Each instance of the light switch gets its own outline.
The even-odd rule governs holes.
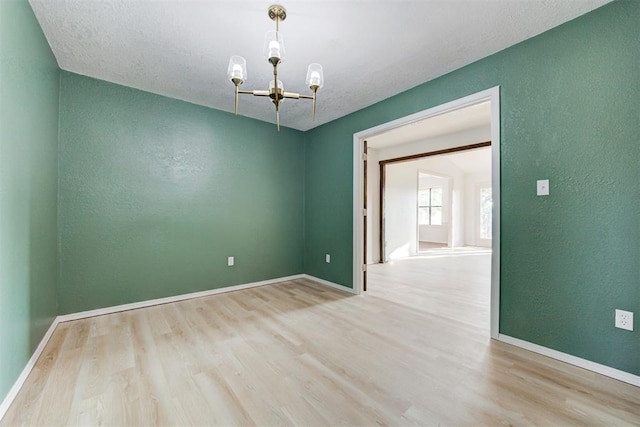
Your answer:
[[[235,260],[233,256],[229,256],[228,259],[228,266],[234,266]]]
[[[549,195],[549,181],[548,179],[546,180],[537,180],[537,195],[540,196],[544,196]]]

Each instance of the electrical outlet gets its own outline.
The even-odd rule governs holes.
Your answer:
[[[229,256],[231,257],[228,257],[228,266],[234,266],[234,263],[235,261],[233,256]]]
[[[615,327],[618,328],[633,331],[633,312],[615,309]]]
[[[325,261],[326,263],[330,263],[330,254],[326,254],[325,257]]]

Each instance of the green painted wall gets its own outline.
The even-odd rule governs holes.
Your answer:
[[[61,265],[58,299],[62,314],[303,273],[303,189],[304,147],[302,132],[284,128],[278,133],[273,125],[62,71],[60,111],[60,249]],[[235,267],[227,267],[227,256],[235,256]]]
[[[59,72],[55,59],[28,3],[22,0],[1,0],[0,6],[0,403],[5,397],[56,315],[55,289],[58,272],[57,243],[57,163]]]
[[[640,312],[640,1],[621,1],[611,4],[550,31],[449,74],[308,132],[306,152],[305,273],[352,287],[352,138],[354,133],[497,85],[501,86],[501,198],[501,305],[500,332],[638,375],[640,371],[640,327],[637,321],[635,333],[613,328],[615,307]],[[536,179],[550,178],[551,196],[535,197]],[[332,253],[332,264],[324,264],[324,253]]]

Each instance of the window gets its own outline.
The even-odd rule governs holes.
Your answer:
[[[489,186],[489,188],[480,188],[480,239],[492,239],[492,190]]]
[[[442,225],[442,187],[431,187],[418,190],[418,223],[422,225]]]

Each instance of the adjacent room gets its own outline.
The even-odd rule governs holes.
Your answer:
[[[286,2],[239,1],[1,0],[0,5],[0,425],[639,425],[640,417],[640,133],[640,2],[633,0],[517,0]]]
[[[463,322],[474,331],[471,335],[485,338],[490,335],[491,268],[492,256],[499,257],[491,252],[492,230],[492,190],[491,103],[485,101],[440,114],[367,137],[367,234],[366,241],[367,293],[380,293],[385,298],[400,301],[407,296],[418,302],[417,307],[436,316],[449,318],[451,322]]]
[[[492,205],[491,200],[492,177],[491,122],[491,102],[481,102],[386,131],[367,138],[367,208],[370,213],[367,217],[367,264],[413,256],[433,249],[473,247],[491,248]],[[485,193],[483,205],[480,195]]]

